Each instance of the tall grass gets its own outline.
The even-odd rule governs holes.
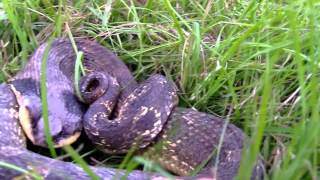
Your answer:
[[[267,179],[318,179],[318,169],[319,165],[318,146],[320,101],[319,92],[319,24],[320,17],[318,0],[277,1],[242,1],[182,0],[142,1],[97,1],[84,1],[70,2],[60,5],[52,1],[30,1],[4,0],[0,5],[0,32],[2,44],[0,41],[1,77],[7,79],[20,69],[27,60],[27,55],[31,53],[35,47],[52,35],[52,27],[57,30],[57,36],[68,36],[62,24],[67,22],[74,37],[87,37],[95,40],[116,52],[132,70],[137,79],[144,79],[153,73],[162,73],[174,80],[180,90],[180,106],[193,107],[199,110],[224,117],[231,111],[230,121],[245,131],[248,136],[249,141],[244,152],[238,179],[248,179],[258,154],[262,155],[267,167]],[[55,15],[52,11],[60,12]]]

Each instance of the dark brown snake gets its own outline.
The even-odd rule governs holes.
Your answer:
[[[136,153],[159,164],[182,178],[188,179],[190,174],[203,162],[211,158],[208,164],[194,178],[205,177],[226,180],[233,179],[237,174],[242,153],[245,136],[241,130],[232,124],[228,124],[223,137],[223,141],[218,158],[218,167],[212,167],[217,158],[216,153],[225,121],[214,116],[190,109],[176,108],[177,100],[176,90],[172,82],[160,75],[153,75],[145,81],[138,84],[125,64],[109,50],[94,42],[86,40],[76,40],[77,48],[85,54],[83,63],[86,73],[81,79],[80,84],[81,95],[88,107],[79,101],[75,94],[74,79],[75,53],[69,40],[59,39],[53,42],[48,56],[47,71],[47,96],[49,108],[49,119],[50,131],[56,147],[72,143],[77,140],[83,127],[90,140],[102,151],[112,154],[120,154],[128,152],[132,148],[137,148]],[[34,153],[26,149],[25,134],[35,145],[47,146],[45,139],[43,120],[41,113],[40,82],[40,71],[41,61],[47,44],[43,44],[36,51],[30,59],[27,65],[12,79],[8,83],[0,85],[0,113],[1,117],[0,136],[0,160],[26,169],[35,171],[47,179],[61,179],[67,177],[73,179],[86,179],[90,178],[80,168],[71,163],[54,160]],[[125,172],[107,168],[91,167],[101,178],[120,177]],[[126,178],[131,179],[144,179],[160,177],[159,175],[138,171],[134,171]],[[0,167],[0,178],[10,179],[22,173],[11,169]],[[262,179],[262,167],[259,163],[253,168],[252,179]]]

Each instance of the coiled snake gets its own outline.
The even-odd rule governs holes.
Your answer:
[[[142,83],[138,84],[124,63],[111,52],[102,46],[94,42],[86,40],[77,40],[76,43],[79,50],[84,52],[84,59],[83,64],[87,73],[81,79],[79,88],[83,99],[90,107],[84,105],[75,94],[74,79],[75,54],[69,40],[63,39],[58,39],[53,42],[48,55],[46,87],[49,108],[49,119],[50,131],[56,147],[60,147],[66,144],[70,144],[78,138],[83,127],[87,135],[100,150],[113,154],[125,153],[132,148],[136,148],[138,154],[156,162],[173,173],[185,178],[199,166],[202,162],[207,160],[217,148],[225,121],[216,117],[190,109],[176,108],[177,100],[176,90],[173,84],[160,75],[154,75]],[[67,177],[73,179],[85,179],[89,178],[81,169],[72,163],[55,160],[34,153],[26,149],[25,140],[25,134],[35,145],[46,146],[43,119],[41,113],[40,86],[40,71],[41,61],[47,44],[43,44],[37,49],[24,69],[6,84],[0,84],[0,113],[1,117],[0,136],[0,160],[36,172],[48,179],[59,179]],[[233,179],[237,173],[241,157],[244,139],[244,135],[242,131],[230,123],[226,128],[216,171],[211,171],[213,164],[209,163],[196,177],[215,177],[219,179]],[[116,169],[92,167],[93,171],[102,178],[109,179],[115,175]],[[145,179],[158,177],[158,175],[139,171],[134,171],[126,178],[131,179]],[[22,173],[1,166],[0,171],[0,178],[8,179],[17,176]],[[257,165],[253,170],[252,178],[257,179],[261,178],[261,166]],[[121,171],[116,175],[124,175]],[[217,158],[214,154],[212,160]]]

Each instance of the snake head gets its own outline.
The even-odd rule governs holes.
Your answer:
[[[50,93],[54,91],[49,90],[47,95],[48,109],[48,116],[47,114],[50,135],[52,136],[53,142],[55,147],[61,147],[72,143],[80,136],[80,132],[82,128],[82,109],[81,105],[73,94],[65,92],[66,93]],[[34,89],[24,85],[20,82],[13,82],[12,89],[16,96],[19,106],[19,118],[20,124],[29,140],[34,144],[44,147],[47,147],[46,135],[45,130],[45,118],[42,113],[42,104],[41,99],[38,93]]]

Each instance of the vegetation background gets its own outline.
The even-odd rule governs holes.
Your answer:
[[[1,0],[0,5],[0,82],[4,82],[15,74],[27,61],[30,54],[42,43],[48,40],[51,36],[66,37],[71,34],[75,37],[85,37],[95,40],[116,52],[130,68],[137,79],[144,79],[154,73],[161,73],[176,83],[179,88],[180,106],[193,108],[225,118],[245,131],[249,138],[248,151],[244,152],[238,179],[248,179],[251,167],[260,152],[265,161],[267,172],[266,179],[319,179],[319,144],[320,82],[319,75],[320,63],[319,59],[320,41],[319,31],[320,21],[320,0],[297,0],[293,1],[277,0],[160,0],[156,1],[152,0],[87,0],[70,1],[30,0]],[[73,153],[72,149],[67,149],[67,153]],[[87,154],[79,154],[83,157]]]

